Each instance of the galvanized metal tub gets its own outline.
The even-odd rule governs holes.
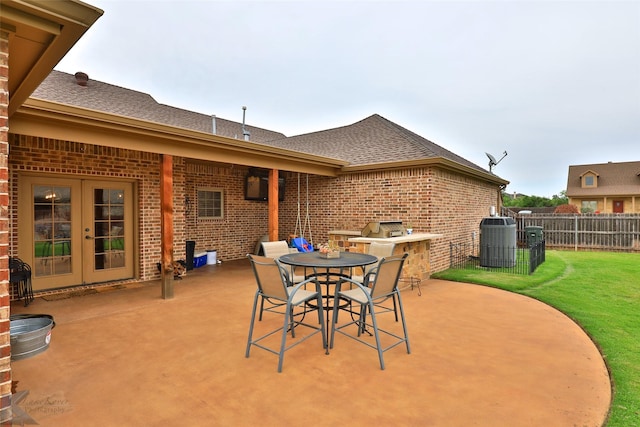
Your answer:
[[[22,317],[12,317],[10,321],[11,360],[19,360],[34,356],[45,351],[49,346],[51,339],[51,331],[55,324],[52,317],[48,315],[30,315]]]

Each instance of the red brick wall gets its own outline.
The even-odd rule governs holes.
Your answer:
[[[0,423],[5,423],[11,419],[11,392],[10,337],[10,314],[8,280],[9,280],[8,261],[9,226],[8,211],[9,200],[8,181],[8,100],[9,96],[8,81],[8,55],[9,49],[7,32],[0,31]]]
[[[20,215],[17,206],[20,173],[46,173],[65,178],[82,176],[93,179],[110,178],[128,179],[135,182],[138,196],[139,212],[137,219],[137,226],[141,237],[139,271],[141,279],[146,280],[159,277],[156,264],[160,259],[160,225],[159,180],[160,174],[159,155],[129,150],[97,146],[89,144],[10,134],[9,138],[11,147],[9,163],[11,200],[10,217],[12,233],[11,238],[11,253],[18,254],[18,219]]]
[[[160,259],[161,232],[159,195],[160,175],[160,155],[131,150],[119,149],[74,142],[10,134],[11,147],[10,166],[12,203],[10,213],[12,228],[11,243],[11,253],[17,253],[19,244],[17,234],[19,213],[17,206],[20,173],[50,173],[61,177],[82,176],[94,179],[101,178],[122,178],[136,181],[139,209],[137,223],[140,239],[140,278],[145,281],[159,277],[156,264]],[[253,250],[260,236],[267,234],[268,210],[267,202],[244,201],[244,178],[248,169],[235,167],[218,167],[206,164],[188,162],[179,157],[174,157],[174,259],[185,259],[185,243],[187,239],[196,241],[196,250],[217,249],[219,259],[230,260],[243,258]],[[220,220],[197,220],[196,215],[198,188],[220,188],[224,189],[225,217]],[[191,211],[186,213],[185,196],[190,197]]]
[[[478,231],[480,220],[489,214],[489,207],[497,203],[498,187],[435,167],[391,171],[349,174],[334,178],[310,176],[308,192],[311,229],[314,244],[328,242],[328,231],[338,229],[361,230],[368,221],[397,220],[412,224],[415,231],[443,234],[443,238],[432,241],[431,260],[432,271],[438,271],[449,267],[449,241],[471,240],[471,233]],[[175,156],[174,161],[174,259],[185,259],[185,240],[196,240],[196,253],[215,248],[221,261],[240,259],[253,252],[259,239],[268,233],[268,206],[266,202],[244,200],[244,180],[248,168],[192,162]],[[20,135],[10,135],[12,145],[10,163],[12,201],[11,220],[13,230],[17,230],[18,214],[16,204],[20,173],[53,173],[63,175],[82,175],[90,177],[114,177],[131,179],[137,182],[139,210],[138,223],[140,234],[140,278],[146,280],[159,277],[156,266],[160,256],[159,155]],[[301,221],[304,226],[307,207],[307,175],[301,174],[300,197],[298,201],[298,174],[282,172],[286,182],[285,200],[279,206],[279,238],[283,239],[295,232],[299,201]],[[197,219],[197,189],[222,189],[224,196],[224,219]],[[17,233],[12,233],[11,250],[17,253]],[[186,196],[191,202],[187,213]]]
[[[475,243],[479,243],[479,226],[482,218],[489,216],[491,206],[496,206],[496,211],[499,212],[498,197],[500,190],[498,186],[466,177],[440,169],[434,169],[433,179],[435,190],[430,200],[431,232],[444,234],[443,238],[434,240],[431,247],[431,262],[433,271],[440,271],[449,267],[449,242],[463,242],[471,243],[472,233],[476,232]]]
[[[470,242],[472,231],[478,233],[480,220],[489,214],[490,206],[495,206],[499,190],[497,186],[486,183],[435,167],[424,167],[404,170],[351,174],[333,178],[309,176],[309,196],[313,243],[327,243],[329,230],[361,230],[369,221],[400,220],[405,224],[411,223],[415,232],[442,233],[443,237],[432,242],[430,255],[432,272],[449,268],[449,242],[464,239]],[[280,210],[280,236],[285,236],[295,230],[297,209],[297,175],[292,175],[287,182],[287,196]],[[301,216],[304,224],[306,212],[306,175],[301,176]]]
[[[244,258],[247,253],[253,253],[256,244],[260,237],[268,233],[268,203],[261,201],[248,201],[244,199],[244,185],[247,168],[238,166],[228,167],[197,163],[187,163],[186,170],[186,194],[191,202],[190,212],[186,217],[185,238],[180,244],[183,249],[185,240],[196,240],[196,252],[202,252],[208,249],[216,250],[218,259],[223,261]],[[197,193],[198,189],[222,189],[224,196],[224,219],[197,219]]]

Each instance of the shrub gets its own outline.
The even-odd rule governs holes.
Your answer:
[[[555,210],[554,211],[555,214],[578,214],[580,213],[578,207],[574,205],[568,204],[564,204],[557,206]]]

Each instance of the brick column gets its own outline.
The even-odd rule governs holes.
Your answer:
[[[8,114],[9,92],[8,78],[9,70],[8,60],[9,50],[9,40],[8,33],[0,30],[0,404],[0,423],[4,424],[12,419],[11,406],[11,394],[10,335],[10,311],[8,287],[9,283],[8,258],[9,227],[8,210],[9,201],[8,184]]]

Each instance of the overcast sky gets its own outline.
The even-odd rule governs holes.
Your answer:
[[[90,78],[148,93],[160,103],[242,122],[242,106],[247,106],[247,123],[292,136],[351,124],[376,113],[488,169],[487,152],[500,159],[506,150],[508,154],[493,172],[511,182],[506,191],[549,197],[565,189],[569,165],[640,160],[640,1],[282,1],[188,1],[84,0],[105,12],[55,69],[71,73],[86,71]]]

